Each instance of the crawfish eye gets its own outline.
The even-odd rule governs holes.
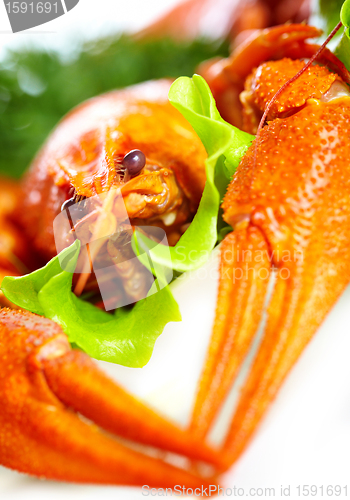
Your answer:
[[[137,149],[134,149],[127,153],[122,160],[122,164],[127,171],[132,176],[138,175],[144,167],[146,163],[146,158],[143,152]]]

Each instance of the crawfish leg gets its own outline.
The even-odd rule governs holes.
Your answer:
[[[202,375],[191,421],[191,430],[201,437],[206,435],[229,390],[248,351],[260,322],[271,268],[267,244],[259,229],[249,226],[248,228],[237,230],[227,236],[222,244],[221,255],[219,288],[216,314],[210,346]]]
[[[0,432],[3,441],[0,454],[0,462],[7,467],[46,478],[81,483],[88,483],[134,485],[148,484],[158,487],[169,487],[179,484],[186,484],[191,487],[197,487],[206,484],[205,480],[157,459],[132,450],[105,435],[92,424],[81,421],[75,413],[61,407],[57,404],[50,407],[38,403],[25,408],[21,425],[26,427],[25,436],[19,428],[14,434],[12,425],[4,425]]]
[[[163,418],[118,386],[104,374],[88,356],[81,351],[71,350],[61,356],[53,359],[48,358],[43,361],[44,372],[49,387],[56,396],[64,405],[73,409],[88,418],[107,431],[121,436],[127,439],[183,455],[191,459],[208,462],[217,465],[221,464],[217,453],[194,437]]]

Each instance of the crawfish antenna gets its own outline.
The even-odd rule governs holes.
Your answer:
[[[255,141],[254,160],[254,167],[256,166],[257,156],[257,149],[261,131],[264,125],[269,112],[272,106],[276,100],[283,92],[287,87],[301,76],[313,63],[317,59],[331,39],[332,39],[341,27],[343,23],[339,22],[329,35],[325,41],[320,47],[317,51],[309,60],[303,68],[295,75],[284,84],[280,88],[274,95],[270,101],[268,102],[266,106],[258,127]]]

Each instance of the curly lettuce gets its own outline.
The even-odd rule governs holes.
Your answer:
[[[179,308],[168,286],[140,301],[132,308],[123,308],[117,309],[114,315],[109,314],[93,305],[75,296],[72,290],[72,283],[73,273],[62,270],[59,259],[64,258],[69,261],[65,265],[66,270],[68,264],[74,269],[80,250],[80,244],[77,242],[50,261],[45,267],[23,277],[5,277],[2,283],[2,290],[6,297],[20,307],[53,320],[59,324],[68,336],[69,341],[77,346],[94,358],[136,368],[143,367],[149,360],[152,354],[155,342],[167,323],[181,321]]]

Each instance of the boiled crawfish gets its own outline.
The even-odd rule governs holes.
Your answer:
[[[224,220],[235,229],[222,242],[218,299],[212,338],[200,383],[191,424],[191,430],[204,438],[236,377],[249,351],[267,305],[267,320],[262,341],[242,390],[232,422],[222,450],[232,464],[242,453],[289,372],[320,325],[350,281],[350,203],[349,199],[350,175],[347,157],[350,117],[349,74],[341,63],[327,50],[274,100],[277,91],[307,64],[299,58],[313,56],[319,47],[305,43],[305,39],[320,34],[316,29],[305,25],[286,25],[259,32],[242,46],[228,60],[205,67],[214,84],[214,92],[236,92],[241,78],[247,75],[244,91],[240,93],[245,131],[256,133],[262,115],[268,105],[267,123],[241,161],[223,201]],[[267,292],[271,276],[274,280],[271,298]],[[248,74],[249,56],[254,53],[253,66]]]
[[[350,280],[348,252],[350,207],[348,198],[347,149],[350,103],[346,85],[349,81],[345,68],[326,50],[320,60],[329,67],[314,66],[276,102],[258,139],[243,158],[229,187],[223,203],[224,218],[235,230],[224,239],[221,252],[221,273],[217,311],[210,350],[198,393],[190,432],[180,430],[132,398],[100,373],[88,357],[70,347],[64,334],[55,323],[31,314],[1,310],[1,357],[8,360],[2,373],[1,399],[7,403],[1,414],[0,440],[2,464],[30,473],[58,479],[120,484],[149,484],[169,486],[179,483],[195,487],[207,481],[196,473],[182,470],[129,448],[102,433],[103,429],[128,439],[175,452],[225,468],[240,455],[287,374],[322,321]],[[135,223],[143,217],[165,228],[175,242],[195,212],[204,184],[204,150],[193,130],[166,101],[169,82],[162,81],[108,94],[84,104],[65,118],[38,156],[24,182],[18,217],[38,255],[46,260],[55,254],[52,224],[63,202],[104,192],[116,184],[123,189],[130,217]],[[241,93],[244,126],[247,131],[255,132],[266,105],[283,83],[305,63],[298,59],[311,57],[318,48],[304,42],[319,31],[304,25],[289,25],[258,33],[227,60],[203,67],[222,113],[234,118],[242,113],[234,97]],[[276,275],[264,338],[244,389],[221,455],[204,444],[203,440],[248,351],[261,319],[267,294],[268,280],[261,269]],[[146,154],[146,167],[139,176],[127,180],[119,171],[121,159],[135,147]],[[246,275],[243,261],[237,257],[247,250],[252,257]],[[78,413],[96,423],[100,429],[80,420]],[[233,272],[242,267],[242,278],[234,281]],[[288,263],[281,259],[285,251],[294,257]],[[17,447],[22,446],[22,458],[18,456]],[[287,277],[278,271],[287,268]]]

